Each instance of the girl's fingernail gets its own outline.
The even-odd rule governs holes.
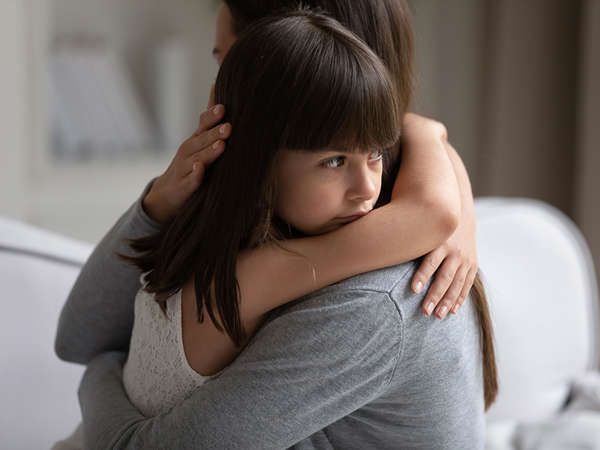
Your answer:
[[[424,284],[420,281],[416,284],[415,288],[415,292],[418,293],[420,293],[422,289],[423,285]]]
[[[457,304],[453,307],[452,311],[455,315],[457,313],[460,307],[460,306],[461,305]]]
[[[218,150],[219,146],[219,141],[215,142],[212,146],[212,147],[214,150]]]
[[[219,130],[220,134],[223,135],[224,135],[226,130],[226,126],[224,125],[220,127]]]
[[[220,111],[220,105],[218,105],[214,107],[213,110],[214,115],[219,115]]]
[[[433,310],[435,305],[434,304],[430,302],[426,307],[426,311],[429,316],[431,314]]]
[[[438,317],[441,319],[443,319],[445,316],[447,312],[448,308],[444,305],[445,306],[442,306],[439,312]]]
[[[192,168],[194,172],[196,171],[198,167],[198,163],[194,163],[193,166],[193,168]]]

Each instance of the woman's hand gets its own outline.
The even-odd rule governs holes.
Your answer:
[[[149,192],[143,200],[143,207],[147,214],[154,220],[160,223],[165,223],[173,217],[193,192],[201,185],[206,168],[220,156],[225,148],[225,140],[230,136],[232,127],[230,123],[220,124],[225,112],[225,105],[214,105],[214,85],[211,89],[209,102],[206,111],[200,116],[198,129],[179,148],[171,163],[165,172],[155,180]]]

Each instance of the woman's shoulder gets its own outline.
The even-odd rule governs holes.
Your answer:
[[[398,356],[403,334],[402,317],[396,303],[391,297],[388,289],[378,288],[373,283],[364,283],[352,284],[338,283],[283,305],[271,311],[263,324],[260,335],[273,337],[273,341],[287,340],[281,336],[293,337],[294,346],[303,341],[321,347],[320,352],[332,351],[337,354],[344,350],[349,358],[357,348],[387,348],[394,358]]]
[[[397,291],[399,286],[409,285],[412,275],[416,269],[416,261],[413,260],[408,262],[356,275],[331,286],[343,289],[361,289],[372,290],[380,292],[385,292],[391,295],[395,291]]]
[[[376,297],[379,296],[386,296],[393,299],[408,288],[410,292],[410,282],[417,267],[416,261],[410,261],[405,263],[359,274],[328,286],[303,297],[298,300],[306,300],[318,297],[330,297],[338,295],[348,296],[357,295]]]
[[[409,285],[415,266],[413,262],[406,263],[357,275],[313,292],[281,306],[273,310],[270,315],[270,319],[278,318],[284,315],[293,314],[302,314],[303,318],[314,317],[317,321],[326,320],[329,316],[351,322],[354,315],[362,323],[371,321],[378,322],[384,317],[392,324],[402,320],[396,299],[397,291]]]

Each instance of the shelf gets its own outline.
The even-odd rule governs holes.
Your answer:
[[[5,52],[8,70],[1,76],[7,108],[10,113],[3,128],[6,144],[0,151],[3,157],[0,173],[4,181],[0,196],[0,214],[37,225],[65,235],[95,243],[132,202],[137,198],[148,181],[164,172],[180,143],[168,142],[170,150],[161,152],[156,149],[141,149],[121,160],[113,159],[75,162],[57,159],[52,150],[49,109],[49,60],[56,40],[80,34],[102,37],[107,46],[126,62],[127,71],[156,125],[165,117],[180,127],[172,135],[177,136],[194,126],[207,101],[210,85],[214,82],[216,65],[211,56],[217,3],[180,0],[169,2],[161,0],[108,0],[100,2],[89,0],[37,0],[33,2],[13,2],[0,6],[0,17],[6,31]],[[174,39],[192,50],[194,57],[186,59],[187,65],[176,58],[172,66],[177,67],[184,76],[173,84],[182,89],[160,91],[152,78],[155,71],[156,54],[152,51],[170,43]],[[165,102],[174,97],[168,94],[189,96],[189,108],[170,107]],[[160,104],[167,113],[158,114]]]

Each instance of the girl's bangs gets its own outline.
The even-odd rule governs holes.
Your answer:
[[[367,52],[362,53],[358,56],[341,51],[332,59],[332,65],[327,65],[327,58],[323,58],[325,63],[320,64],[315,61],[313,67],[306,67],[296,76],[302,78],[307,77],[306,83],[300,82],[307,89],[304,93],[305,101],[299,102],[298,107],[290,111],[286,129],[282,136],[281,149],[317,151],[327,148],[345,152],[363,152],[388,149],[394,146],[400,138],[401,121],[395,87],[390,78],[387,70],[375,55]]]

